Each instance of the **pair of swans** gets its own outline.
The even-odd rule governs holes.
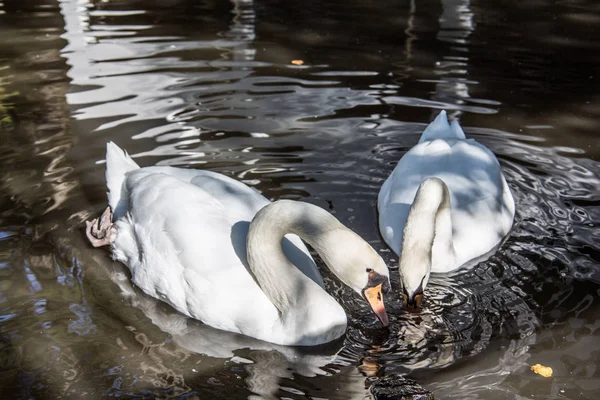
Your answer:
[[[285,200],[271,203],[256,191],[237,181],[215,172],[156,166],[141,168],[114,143],[107,143],[106,176],[109,206],[100,218],[87,222],[86,234],[93,246],[111,245],[113,258],[130,268],[133,282],[147,294],[167,303],[180,312],[216,328],[283,345],[316,345],[331,341],[343,335],[347,325],[345,312],[336,300],[325,291],[322,278],[302,239],[311,245],[338,278],[365,299],[383,325],[389,325],[382,296],[390,290],[389,273],[385,263],[372,247],[325,210],[307,203]],[[424,132],[419,144],[405,155],[383,186],[379,197],[380,229],[385,240],[396,253],[403,249],[400,259],[400,272],[407,303],[412,306],[420,301],[431,271],[450,271],[494,248],[511,227],[498,214],[514,213],[514,203],[496,159],[490,151],[473,140],[466,140],[457,122],[450,127],[443,112]],[[477,237],[475,249],[462,243]],[[484,235],[492,229],[498,242]]]

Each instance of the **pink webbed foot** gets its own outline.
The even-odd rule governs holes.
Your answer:
[[[107,207],[101,216],[91,221],[86,221],[86,235],[92,246],[97,247],[109,245],[116,239],[116,235],[117,233],[116,228],[112,222],[112,212],[109,206]]]

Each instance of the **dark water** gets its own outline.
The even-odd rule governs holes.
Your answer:
[[[167,398],[236,399],[250,396],[289,399],[364,399],[376,378],[397,372],[411,376],[441,399],[597,399],[600,392],[600,143],[597,137],[600,126],[600,8],[595,1],[471,1],[467,0],[363,2],[353,1],[154,1],[17,0],[0,4],[0,398]],[[423,313],[406,314],[396,302],[390,301],[391,330],[380,330],[362,301],[325,272],[327,285],[347,309],[350,325],[345,339],[319,349],[282,348],[217,331],[187,319],[131,287],[125,267],[111,262],[106,250],[91,249],[84,240],[81,222],[105,208],[102,161],[105,143],[111,139],[129,151],[141,165],[159,164],[215,170],[254,186],[271,199],[295,198],[325,207],[371,243],[393,266],[397,264],[377,232],[375,202],[380,185],[398,160],[415,142],[424,127],[441,108],[460,120],[467,134],[491,148],[498,156],[518,205],[514,232],[496,255],[468,272],[433,278]],[[528,370],[536,362],[554,368],[553,378],[545,379]],[[397,289],[397,269],[392,267],[393,283]]]

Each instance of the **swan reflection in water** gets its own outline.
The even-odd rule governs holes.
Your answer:
[[[334,362],[338,353],[343,345],[343,340],[337,340],[328,344],[317,346],[290,347],[273,344],[239,334],[218,330],[179,313],[166,304],[148,296],[133,286],[127,273],[122,265],[112,264],[96,258],[98,264],[103,265],[110,280],[118,286],[123,297],[134,307],[138,309],[162,331],[170,335],[172,341],[180,347],[190,352],[221,359],[228,359],[229,363],[241,365],[247,376],[245,383],[250,391],[266,398],[273,398],[281,388],[280,379],[291,379],[296,374],[306,377],[330,374],[322,368]],[[236,355],[236,350],[249,349],[247,354],[252,360]]]

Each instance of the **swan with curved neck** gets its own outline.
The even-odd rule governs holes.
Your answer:
[[[446,114],[443,110],[434,121],[427,126],[418,143],[403,156],[380,190],[378,202],[380,232],[388,245],[400,256],[399,267],[405,303],[413,307],[419,307],[431,272],[449,272],[484,260],[494,252],[511,229],[515,212],[514,200],[495,155],[484,146],[472,139],[467,139],[458,122],[448,123]]]
[[[226,176],[212,172],[165,167],[140,167],[114,143],[108,143],[106,178],[109,191],[109,207],[100,218],[87,222],[86,234],[93,246],[110,245],[114,259],[123,262],[131,271],[132,281],[147,294],[169,304],[180,312],[216,328],[243,334],[274,343],[286,345],[314,345],[329,342],[344,334],[347,322],[344,310],[324,289],[323,281],[311,256],[299,237],[309,243],[338,278],[365,299],[381,322],[388,325],[382,294],[389,290],[389,275],[385,263],[367,243],[326,211],[311,204],[287,200],[271,203],[256,191]]]
[[[296,234],[314,248],[326,264],[339,279],[368,301],[376,315],[384,325],[388,324],[387,315],[383,306],[382,293],[389,291],[389,279],[386,273],[387,267],[379,255],[361,238],[342,224],[328,212],[311,204],[286,200],[281,200],[270,204],[259,211],[251,222],[247,240],[248,263],[260,287],[272,303],[280,312],[283,331],[288,335],[298,336],[297,341],[302,341],[302,337],[315,337],[329,329],[333,322],[341,330],[329,339],[341,336],[346,328],[346,315],[336,300],[292,265],[281,249],[280,243],[285,234],[290,233]]]

